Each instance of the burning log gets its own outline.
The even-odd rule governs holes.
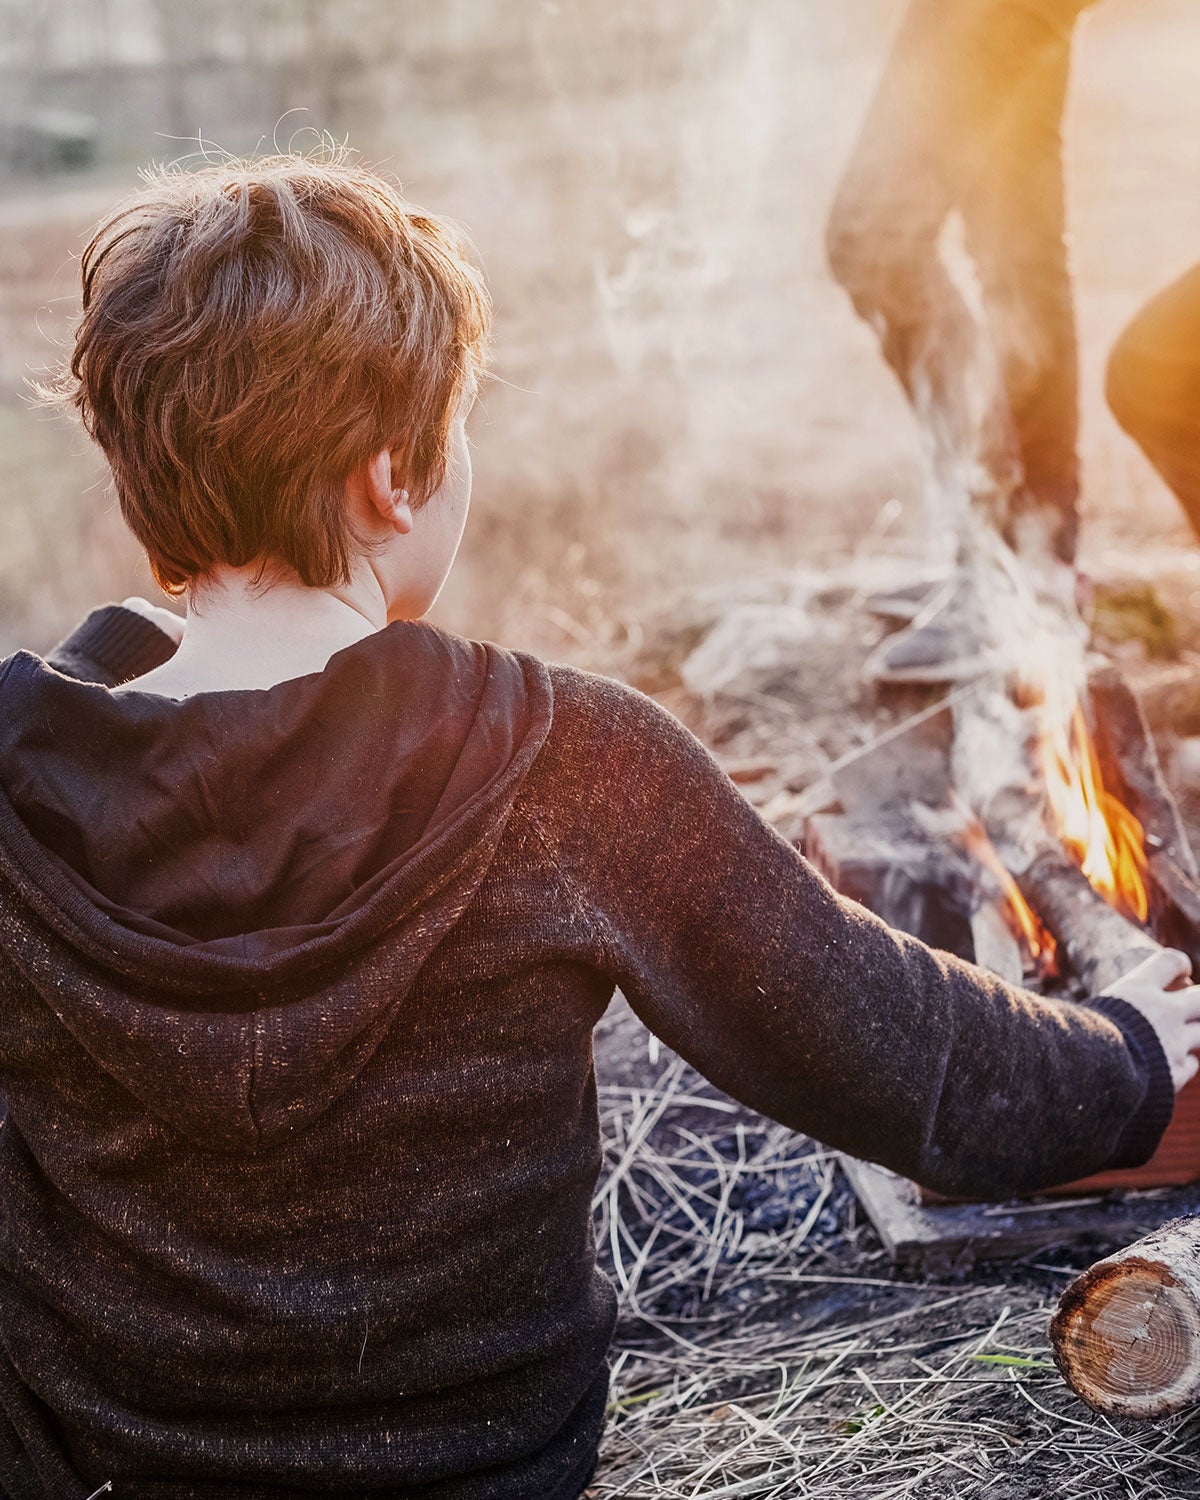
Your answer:
[[[1135,922],[1121,913],[1100,887],[1116,884],[1119,876],[1132,875],[1137,886],[1128,909],[1142,916],[1140,872],[1134,863],[1117,860],[1106,817],[1113,801],[1103,794],[1081,713],[1076,708],[1053,744],[1044,732],[1033,746],[1043,774],[1031,767],[1028,721],[1010,701],[996,693],[956,709],[955,782],[967,788],[991,846],[1000,853],[1026,906],[1058,942],[1061,954],[1089,993],[1098,993],[1142,959],[1158,951],[1158,944]]]
[[[1185,951],[1191,959],[1196,972],[1200,974],[1200,886],[1185,874],[1166,851],[1150,851],[1148,855],[1148,870],[1153,894],[1152,913],[1153,930],[1164,944]]]
[[[1200,873],[1176,803],[1165,781],[1148,724],[1133,691],[1116,669],[1110,666],[1089,674],[1088,695],[1094,720],[1096,749],[1105,784],[1115,792],[1141,825],[1146,841],[1148,858],[1165,853],[1192,883],[1200,879]]]
[[[1089,677],[1089,693],[1096,730],[1096,750],[1106,784],[1112,788],[1140,823],[1144,834],[1145,872],[1149,895],[1150,926],[1161,942],[1185,950],[1200,969],[1200,872],[1177,806],[1164,778],[1146,718],[1132,690],[1115,669],[1107,667]]]
[[[1159,951],[1160,946],[1140,928],[1116,911],[1098,894],[1075,864],[1058,848],[1047,846],[1036,856],[1024,872],[1016,876],[1016,883],[1023,896],[1058,940],[1074,970],[1090,994],[1098,994],[1137,963]]]
[[[1094,1264],[1064,1292],[1050,1330],[1055,1358],[1067,1382],[1094,1409],[1110,1415],[1157,1418],[1200,1401],[1200,1218],[1175,1220],[1132,1246]]]

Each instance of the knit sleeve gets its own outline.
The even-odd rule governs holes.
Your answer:
[[[642,694],[591,674],[555,669],[555,763],[548,769],[565,797],[552,821],[554,853],[599,929],[610,973],[647,1026],[723,1090],[757,1110],[839,1149],[876,1161],[951,1196],[999,1196],[1036,1189],[1150,1157],[1170,1116],[1170,1077],[1153,1031],[1109,1007],[1046,1001],[899,932],[840,895],[744,799],[701,744],[673,716]]]
[[[1153,1155],[1173,1115],[1175,1094],[1168,1061],[1157,1034],[1147,1017],[1134,1006],[1116,996],[1102,995],[1086,1002],[1088,1008],[1104,1015],[1120,1028],[1131,1051],[1151,1080],[1142,1107],[1131,1117],[1112,1157],[1105,1165],[1109,1169],[1123,1169],[1141,1166]]]
[[[113,687],[142,675],[170,659],[176,648],[171,638],[148,618],[123,606],[110,604],[92,610],[78,626],[49,653],[47,660],[56,670],[80,680]]]

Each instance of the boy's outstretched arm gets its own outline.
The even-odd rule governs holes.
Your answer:
[[[1152,1154],[1173,1110],[1172,1076],[1155,1028],[1136,1007],[1116,998],[1081,1004],[1045,1001],[900,933],[838,894],[751,808],[697,740],[654,701],[606,679],[555,668],[555,730],[544,751],[546,775],[571,790],[548,814],[543,836],[579,903],[602,932],[603,962],[646,1025],[720,1087],[740,1101],[828,1144],[876,1161],[948,1194],[1000,1196],[1067,1181],[1103,1168],[1139,1164]]]
[[[113,687],[142,675],[165,662],[173,655],[182,633],[183,618],[136,596],[119,605],[111,604],[93,609],[77,627],[51,650],[46,660],[59,671],[80,680]]]

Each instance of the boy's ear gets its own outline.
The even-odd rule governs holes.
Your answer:
[[[411,531],[413,526],[413,515],[409,500],[409,492],[405,489],[393,487],[393,475],[390,449],[384,447],[365,463],[363,474],[364,486],[369,502],[382,518],[393,526],[396,531],[405,534]]]

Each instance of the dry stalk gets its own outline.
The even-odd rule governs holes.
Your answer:
[[[1200,1495],[1200,1464],[1186,1416],[1134,1426],[1099,1418],[1082,1406],[1052,1370],[1045,1331],[1064,1268],[1052,1263],[980,1274],[972,1286],[894,1279],[868,1232],[856,1228],[853,1205],[827,1151],[730,1103],[663,1049],[651,1083],[602,1085],[600,1099],[609,1169],[595,1198],[601,1256],[619,1285],[622,1311],[613,1370],[610,1419],[590,1500],[887,1500],[911,1497],[1140,1496]]]

